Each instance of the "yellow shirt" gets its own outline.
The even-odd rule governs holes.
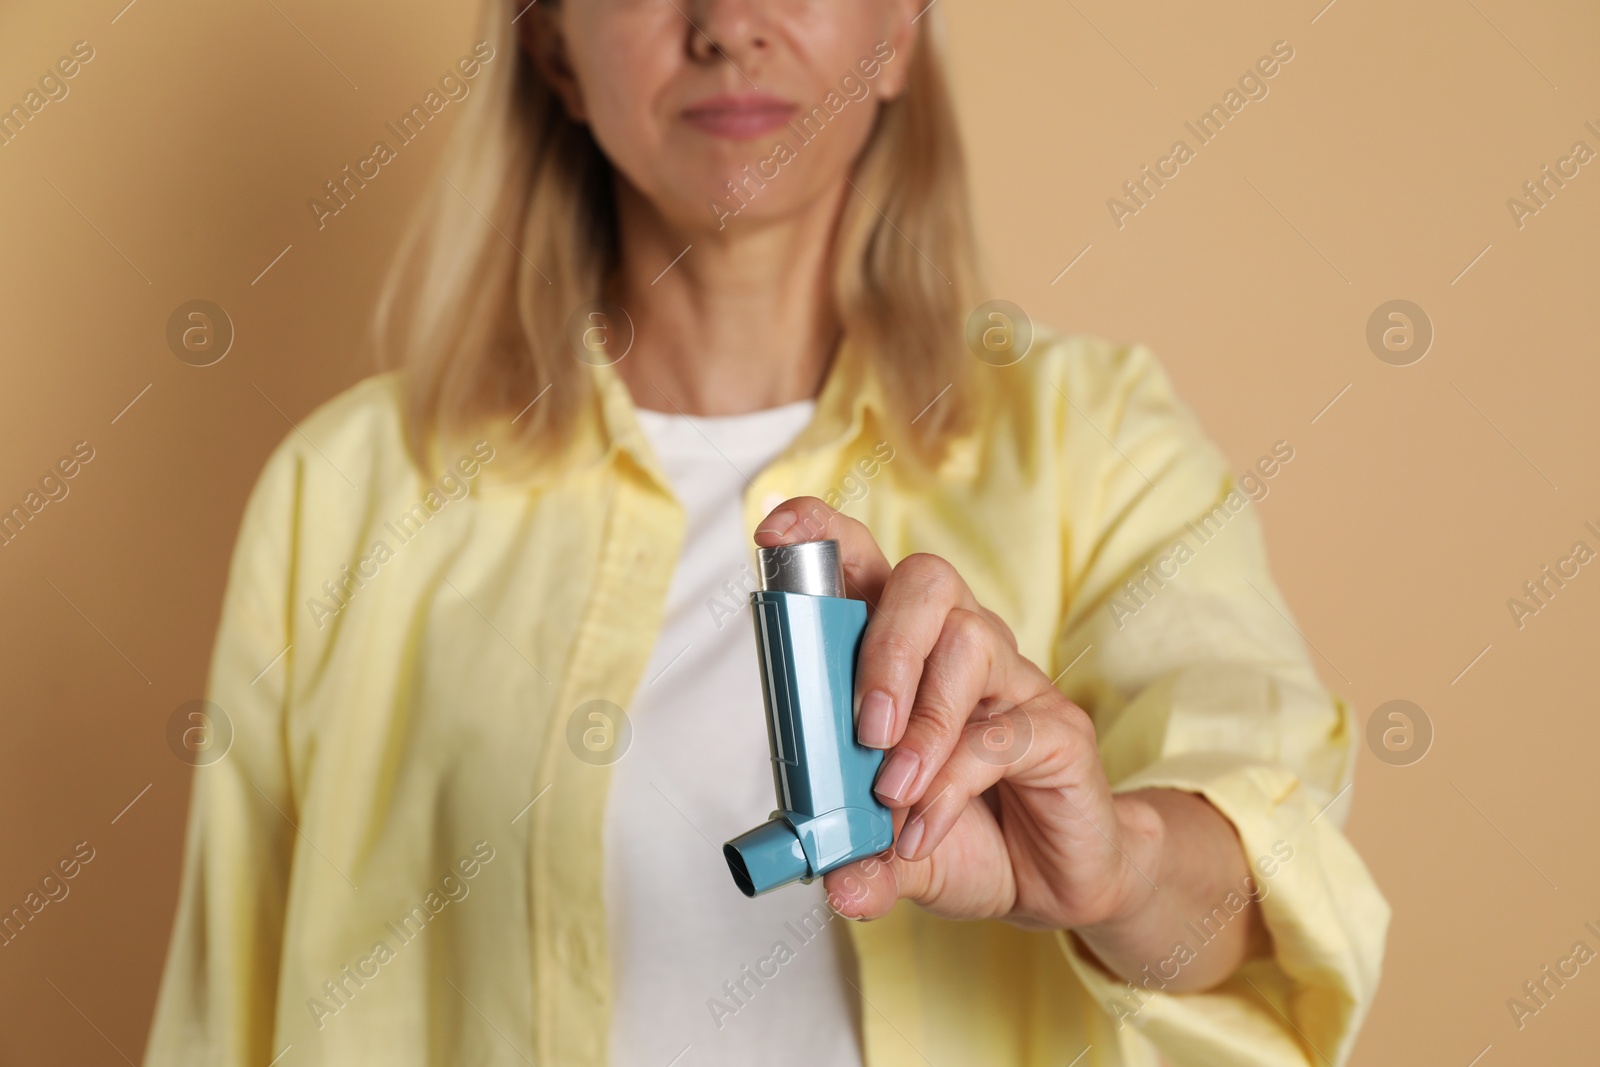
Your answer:
[[[652,650],[684,520],[616,373],[601,366],[571,461],[511,480],[503,425],[450,463],[452,476],[426,484],[402,450],[396,378],[372,377],[318,409],[270,457],[243,516],[211,669],[208,698],[222,709],[194,781],[180,903],[147,1055],[149,1065],[473,1064],[605,1067],[609,993],[600,861],[609,765],[584,754],[590,700],[626,707]],[[922,550],[946,557],[1015,632],[1020,648],[1093,716],[1113,788],[1167,787],[1204,794],[1238,829],[1275,950],[1207,994],[1167,994],[1159,989],[1243,903],[1221,899],[1135,987],[1104,972],[1067,934],[937,918],[904,901],[881,921],[847,924],[858,957],[865,1062],[872,1067],[939,1065],[1270,1065],[1342,1063],[1375,992],[1390,910],[1339,828],[1349,805],[1356,730],[1350,706],[1322,688],[1267,569],[1254,507],[1144,347],[1044,336],[1018,365],[991,369],[978,431],[956,442],[938,471],[923,471],[884,425],[881,384],[868,359],[845,344],[829,372],[811,425],[746,491],[743,519],[752,532],[774,496],[817,494],[868,524],[891,561]]]

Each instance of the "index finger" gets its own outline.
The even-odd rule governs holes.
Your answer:
[[[875,610],[892,569],[887,559],[868,528],[859,521],[844,515],[814,496],[797,496],[781,502],[758,525],[753,537],[758,547],[767,548],[821,540],[836,540],[848,593],[865,601]]]

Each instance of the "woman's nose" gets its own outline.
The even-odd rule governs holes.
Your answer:
[[[690,54],[698,61],[710,61],[723,56],[737,65],[751,56],[764,52],[770,46],[771,36],[766,0],[688,0],[683,6],[693,26],[689,40]]]

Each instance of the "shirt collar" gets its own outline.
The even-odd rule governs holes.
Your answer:
[[[883,386],[879,372],[863,351],[846,337],[839,344],[819,394],[813,418],[786,452],[797,456],[834,444],[844,445],[854,440],[865,427],[870,411],[881,421],[884,415]],[[585,471],[626,456],[664,487],[668,483],[635,413],[636,406],[629,390],[612,365],[593,366],[594,400],[581,423],[571,454],[578,469]]]

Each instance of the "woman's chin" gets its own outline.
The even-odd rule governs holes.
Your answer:
[[[735,171],[731,176],[719,171],[715,178],[705,178],[694,183],[686,190],[647,197],[660,215],[673,226],[689,234],[699,233],[711,238],[747,233],[802,214],[801,206],[795,202],[795,189],[782,190],[782,196],[769,181],[764,189]]]

